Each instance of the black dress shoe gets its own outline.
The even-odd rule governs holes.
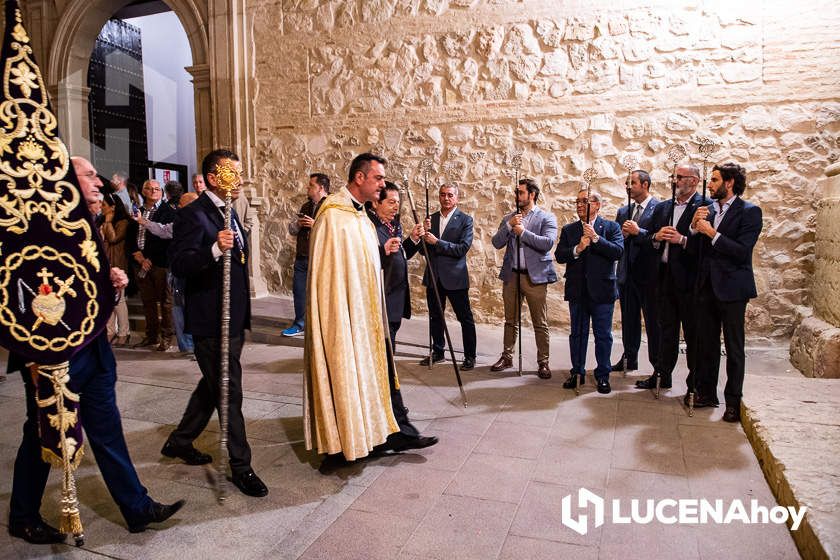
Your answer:
[[[695,393],[694,408],[718,407],[719,403],[716,398],[705,397]],[[687,393],[684,397],[684,403],[687,407],[689,405],[688,400],[689,394]]]
[[[615,364],[611,366],[611,372],[618,372],[625,371],[623,361],[623,356],[620,361]],[[638,369],[638,363],[635,361],[627,361],[626,371],[634,371]]]
[[[445,360],[444,354],[440,354],[434,353],[432,356],[432,364],[441,362]],[[429,366],[429,356],[424,357],[419,363],[419,365],[424,366]]]
[[[732,406],[727,406],[725,412],[722,419],[726,422],[735,423],[740,421],[740,411],[738,407]]]
[[[42,520],[33,523],[15,524],[10,523],[8,531],[11,536],[22,539],[32,544],[50,544],[61,543],[65,541],[66,535],[62,533]]]
[[[611,391],[611,387],[608,379],[598,379],[597,382],[597,391],[602,394],[609,394]]]
[[[473,358],[465,357],[465,358],[460,368],[460,369],[465,371],[472,370],[475,366],[475,359]]]
[[[654,374],[649,377],[643,380],[639,380],[635,382],[635,387],[641,389],[656,389],[656,374]],[[672,381],[670,376],[661,376],[660,383],[660,389],[670,389],[672,386]]]
[[[249,496],[256,497],[262,497],[268,495],[268,488],[255,473],[252,469],[245,472],[233,475],[232,480],[233,484],[243,493]]]
[[[185,500],[179,500],[174,503],[169,505],[153,502],[151,511],[142,519],[134,523],[129,523],[128,528],[131,533],[139,533],[145,531],[149,523],[159,523],[165,521],[177,512],[185,504]]]
[[[174,458],[179,458],[189,465],[200,465],[212,463],[212,457],[199,451],[191,445],[184,447],[179,447],[167,441],[161,450],[161,454],[167,457]]]
[[[387,443],[388,448],[395,452],[400,452],[412,449],[420,449],[435,445],[440,440],[435,436],[422,436],[410,437],[398,432],[389,436]]]
[[[575,389],[575,378],[576,374],[572,373],[568,379],[563,383],[563,388],[568,389]],[[579,386],[583,386],[585,382],[585,375],[580,375],[579,380],[577,384]]]

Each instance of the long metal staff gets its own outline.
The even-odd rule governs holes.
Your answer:
[[[231,260],[231,249],[226,249],[222,255],[223,263],[223,279],[220,354],[220,381],[219,398],[220,444],[219,463],[216,470],[216,482],[217,498],[220,503],[225,502],[227,495],[227,478],[229,467],[228,436],[229,394],[230,310]],[[239,187],[241,180],[239,170],[228,161],[216,165],[215,173],[218,185],[225,193],[224,228],[228,230],[232,230],[232,191]]]
[[[586,368],[586,353],[588,344],[584,342],[588,336],[588,326],[583,313],[579,311],[578,332],[580,337],[579,348],[579,354],[583,359],[583,370],[585,376]],[[597,176],[594,168],[590,168],[583,172],[583,179],[586,185],[586,222],[588,225],[591,221],[590,199],[591,193],[591,183]],[[575,381],[574,388],[576,396],[580,394],[580,383],[579,385],[580,376],[576,372],[574,376]],[[580,263],[584,268],[584,284],[586,275],[586,261],[584,260]],[[583,335],[586,330],[586,336]]]
[[[674,216],[676,204],[676,187],[677,183],[676,174],[676,170],[680,161],[686,157],[687,153],[684,147],[679,144],[675,144],[668,150],[667,155],[668,159],[672,162],[673,166],[671,176],[671,183],[672,193],[668,224],[673,227],[675,226],[674,221]],[[659,399],[661,388],[661,372],[655,367],[655,384],[654,395],[655,399]],[[689,395],[690,407],[693,407],[693,396]],[[670,267],[670,254],[667,266]]]
[[[622,165],[627,171],[626,188],[628,204],[628,215],[627,219],[632,219],[631,209],[632,209],[631,183],[632,179],[632,173],[637,167],[637,161],[635,157],[631,155],[627,155],[621,161]],[[625,290],[630,286],[631,262],[630,245],[633,241],[632,236],[628,236],[625,240]],[[622,357],[622,369],[623,377],[627,377],[627,368],[628,360],[625,347]],[[622,309],[622,326],[625,320],[624,313],[624,309]]]
[[[437,279],[433,266],[432,261],[429,257],[428,247],[424,238],[420,237],[429,275],[429,281],[432,285],[436,301],[441,318],[444,318],[442,302],[438,288]],[[446,321],[442,320],[445,339],[447,344],[464,407],[467,408],[467,400],[454,351]],[[404,187],[411,209],[413,218],[416,224],[421,224],[416,208],[408,183],[408,177],[403,175]]]
[[[517,325],[518,341],[518,375],[522,377],[522,340],[523,336],[522,329],[522,303],[521,280],[521,264],[520,260],[521,248],[521,236],[515,234],[516,242],[516,266],[517,270],[516,277]],[[511,165],[514,171],[515,182],[514,185],[514,192],[516,193],[519,185],[519,174],[522,161],[521,154],[517,153],[512,156],[511,161]],[[515,208],[517,213],[521,215],[521,209],[518,202],[518,194],[515,195]]]
[[[425,159],[420,162],[420,167],[424,177],[425,197],[425,218],[430,218],[429,190],[430,183],[429,176],[434,162],[430,159]],[[433,362],[433,348],[432,325],[432,317],[430,312],[429,314],[428,337],[428,368],[432,370]],[[425,252],[426,248],[424,244],[424,256],[428,257]]]
[[[698,373],[699,359],[699,354],[698,349],[700,338],[698,324],[699,314],[695,313],[695,321],[693,337],[693,350],[692,369],[689,376],[691,381],[688,387],[688,416],[692,417],[694,413],[694,406],[696,391],[696,382]],[[699,151],[703,158],[703,178],[702,197],[701,204],[705,204],[707,193],[707,163],[716,148],[715,142],[707,138],[705,138],[700,141]],[[695,310],[699,307],[700,278],[701,276],[699,270],[702,264],[704,243],[699,243],[697,259],[698,265],[698,273],[694,288],[693,301]]]

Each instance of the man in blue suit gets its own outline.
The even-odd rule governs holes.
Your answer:
[[[695,233],[692,237],[692,249],[697,242],[702,253],[699,275],[698,311],[699,346],[697,401],[717,401],[717,387],[720,357],[720,334],[722,328],[727,357],[726,363],[727,381],[724,392],[726,408],[723,419],[728,422],[739,422],[745,363],[745,312],[748,301],[757,296],[752,263],[752,252],[762,229],[762,210],[741,198],[746,186],[745,170],[734,162],[713,167],[709,188],[714,204],[697,209],[691,226]]]
[[[641,319],[643,314],[648,341],[648,358],[651,365],[655,368],[658,351],[659,334],[655,291],[658,272],[657,254],[650,242],[654,210],[659,200],[650,195],[650,176],[644,169],[631,172],[626,185],[632,201],[631,205],[621,207],[617,212],[616,221],[620,226],[624,240],[624,250],[618,268],[623,348],[622,360],[612,366],[612,371],[623,371],[626,362],[626,370],[638,370],[638,353],[641,341]]]
[[[602,202],[601,194],[593,191],[582,190],[577,194],[576,205],[577,213],[580,220],[563,227],[555,255],[557,262],[566,264],[564,300],[569,300],[571,328],[569,340],[572,368],[570,378],[563,384],[563,388],[575,388],[575,375],[580,375],[580,385],[584,382],[590,319],[595,340],[595,351],[597,366],[594,373],[598,392],[604,394],[610,393],[609,375],[611,370],[610,357],[612,345],[612,322],[614,303],[618,296],[616,276],[616,264],[623,252],[623,238],[618,223],[603,219],[598,215]]]
[[[424,272],[423,285],[427,287],[427,301],[431,319],[431,331],[433,343],[432,363],[443,361],[445,344],[443,312],[447,298],[451,304],[462,329],[464,358],[461,369],[470,370],[475,366],[476,346],[476,330],[469,300],[469,279],[466,261],[466,254],[472,244],[473,236],[473,218],[457,209],[459,193],[457,186],[443,184],[439,190],[440,211],[436,212],[426,219],[424,236],[429,252],[429,257],[437,277],[438,290],[440,294],[442,309],[438,307],[430,277],[428,266]],[[419,362],[423,365],[429,365],[429,356]]]
[[[209,153],[202,162],[202,171],[208,187],[197,200],[180,211],[176,220],[170,255],[173,274],[185,279],[185,331],[193,335],[196,357],[202,377],[190,398],[180,423],[169,436],[161,452],[165,456],[183,459],[187,464],[198,465],[211,462],[212,458],[196,449],[192,443],[205,428],[213,413],[218,408],[221,373],[221,326],[223,295],[223,253],[231,250],[229,347],[228,351],[229,379],[228,447],[233,483],[247,496],[264,497],[269,491],[251,467],[251,450],[247,440],[242,409],[242,373],[240,361],[245,329],[250,329],[250,303],[247,261],[249,257],[247,242],[242,225],[232,209],[231,229],[226,229],[224,221],[225,195],[218,176],[220,164],[240,170],[239,156],[227,150],[216,150]],[[237,187],[231,194],[234,199],[240,195]]]
[[[512,367],[513,348],[518,335],[517,305],[521,305],[523,297],[527,301],[533,323],[537,348],[538,376],[543,379],[551,378],[549,363],[549,337],[546,296],[548,284],[556,282],[557,276],[551,254],[557,235],[557,223],[554,215],[536,206],[540,190],[535,180],[529,178],[520,180],[515,191],[517,210],[505,216],[491,242],[496,249],[506,248],[502,266],[499,277],[503,282],[503,296],[505,319],[503,350],[501,357],[490,369],[495,372]]]

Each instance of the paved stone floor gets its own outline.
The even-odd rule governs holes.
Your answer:
[[[188,466],[159,456],[161,444],[180,416],[199,374],[195,362],[165,354],[139,350],[117,350],[119,369],[118,397],[129,447],[140,475],[153,497],[164,502],[186,497],[187,505],[171,521],[140,534],[129,534],[89,455],[78,471],[78,487],[87,540],[83,548],[31,546],[0,531],[0,558],[216,558],[467,559],[520,558],[645,559],[796,558],[800,557],[785,525],[718,525],[614,524],[608,511],[605,524],[580,535],[561,524],[561,500],[584,487],[607,499],[690,498],[755,500],[767,507],[777,505],[741,426],[721,422],[722,409],[701,409],[690,419],[680,403],[686,387],[677,385],[656,402],[650,392],[633,390],[632,383],[648,369],[626,378],[614,374],[612,395],[597,395],[589,377],[579,397],[560,387],[569,364],[565,333],[553,333],[552,360],[555,377],[547,382],[536,378],[532,332],[525,331],[525,374],[488,372],[502,344],[500,327],[479,327],[478,368],[462,374],[470,406],[463,408],[451,368],[439,363],[431,371],[416,364],[426,340],[426,321],[417,318],[405,324],[398,338],[398,363],[406,404],[421,431],[441,437],[437,447],[364,461],[338,470],[319,472],[320,458],[303,449],[301,419],[302,339],[287,340],[285,345],[249,343],[244,353],[245,414],[256,470],[271,489],[268,497],[255,500],[234,492],[223,506],[216,503],[209,468]],[[13,376],[0,385],[0,407],[4,429],[0,434],[0,522],[6,524],[13,460],[24,415],[21,379]],[[792,376],[785,348],[771,346],[749,350],[748,373]],[[52,521],[60,482],[53,472],[42,511]],[[218,426],[211,424],[196,446],[215,455]],[[282,315],[277,306],[261,304],[256,309]],[[682,357],[678,379],[686,376]],[[460,347],[460,334],[454,329],[455,345]]]

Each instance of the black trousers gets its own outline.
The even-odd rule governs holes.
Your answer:
[[[442,355],[445,351],[444,320],[442,312],[445,312],[446,300],[450,302],[457,318],[461,325],[462,331],[464,357],[475,359],[477,346],[475,325],[470,305],[468,290],[445,290],[438,281],[438,289],[440,294],[442,310],[438,308],[433,286],[427,287],[427,302],[430,313],[431,327],[433,346],[433,353]]]
[[[679,352],[680,332],[681,326],[686,343],[686,355],[689,372],[687,383],[689,389],[696,388],[694,372],[695,344],[695,322],[694,295],[691,289],[685,290],[677,286],[664,264],[660,269],[660,273],[657,296],[660,338],[659,345],[659,353],[656,363],[656,370],[666,381],[670,379],[677,362]]]
[[[645,330],[648,338],[648,360],[655,370],[659,352],[660,331],[656,297],[656,284],[655,279],[651,279],[645,284],[638,284],[629,277],[624,284],[620,285],[621,324],[623,344],[623,353],[629,364],[638,364],[638,354],[641,342],[641,320],[644,315]]]
[[[392,410],[400,430],[398,433],[411,437],[419,437],[419,432],[415,426],[409,421],[408,414],[408,409],[405,407],[400,390],[396,388],[396,373],[394,367],[394,361],[391,349],[386,346],[386,350],[388,362],[388,372]],[[391,330],[392,335],[391,337],[392,341],[396,334],[396,330]],[[395,323],[390,323],[389,326],[393,327]],[[396,323],[397,330],[400,323]],[[389,438],[394,435],[393,433]]]
[[[214,411],[218,409],[221,376],[220,367],[220,339],[194,336],[195,355],[202,374],[202,378],[190,398],[183,416],[178,426],[169,436],[169,442],[178,447],[190,446],[206,427]],[[244,332],[230,339],[229,352],[229,396],[228,419],[228,448],[232,474],[238,474],[249,471],[251,462],[251,450],[246,438],[244,417],[242,413],[242,374],[240,358],[244,341]]]
[[[745,367],[745,313],[747,300],[723,302],[715,298],[710,285],[706,284],[699,293],[697,313],[700,344],[699,348],[700,360],[698,367],[698,394],[717,401],[717,390],[720,362],[720,337],[722,329],[726,355],[726,366],[727,380],[724,391],[726,406],[739,407],[742,395]]]

